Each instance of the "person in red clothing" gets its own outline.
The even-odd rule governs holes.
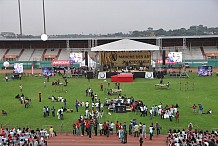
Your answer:
[[[179,119],[180,115],[178,110],[176,113],[175,119],[176,117],[176,122],[180,123],[179,122]]]
[[[118,136],[118,130],[119,124],[118,120],[115,124],[116,128],[116,132]]]
[[[103,83],[101,83],[100,86],[101,91],[103,91]]]
[[[80,123],[79,119],[76,123],[76,135],[79,136],[80,134]]]
[[[3,110],[2,111],[2,116],[7,116],[7,112]]]
[[[5,132],[3,128],[2,131],[0,134],[0,136],[5,136],[6,133]]]
[[[194,113],[196,113],[196,108],[198,107],[194,104],[192,107]]]
[[[89,135],[89,131],[90,121],[87,120],[86,123],[86,127],[87,137]]]
[[[107,126],[106,122],[104,122],[103,127],[104,135],[107,135]]]

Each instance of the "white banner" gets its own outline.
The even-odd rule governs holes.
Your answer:
[[[146,72],[145,74],[145,78],[149,79],[153,79],[154,77],[153,76],[153,72]]]
[[[14,63],[14,73],[23,73],[23,63]]]
[[[98,79],[106,79],[106,72],[99,72],[98,77]]]

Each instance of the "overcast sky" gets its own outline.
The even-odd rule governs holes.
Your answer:
[[[192,25],[197,25],[201,24],[210,27],[218,27],[218,0],[45,0],[46,27],[48,35],[55,34],[90,34],[88,33],[97,34],[105,34],[109,33],[122,32],[126,33],[130,31],[139,30],[145,30],[149,27],[156,29],[162,28],[167,30],[181,28],[181,27],[188,28]],[[42,0],[21,0],[21,6],[22,24],[23,34],[39,35],[43,33],[43,23]],[[6,31],[13,32],[20,34],[19,27],[18,0],[0,0],[0,32],[4,32]]]

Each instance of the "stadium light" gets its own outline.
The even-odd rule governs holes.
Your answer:
[[[48,37],[46,33],[46,27],[45,23],[46,25],[45,16],[45,5],[44,0],[43,1],[43,27],[44,25],[43,29],[44,27],[44,32],[41,36],[41,40],[45,41],[48,40]]]
[[[19,18],[20,32],[20,36],[22,36],[22,25],[21,12],[20,0],[18,0],[18,6]]]

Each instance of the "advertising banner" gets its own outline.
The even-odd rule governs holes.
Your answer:
[[[212,76],[212,66],[199,66],[198,69],[198,76]]]
[[[182,62],[182,52],[169,52],[168,54],[167,61],[170,63],[175,63]]]
[[[81,59],[83,59],[82,56],[82,52],[74,52],[70,53],[70,62],[73,63],[80,63],[84,60]]]
[[[45,76],[52,76],[53,71],[51,67],[43,67],[42,70],[42,75]]]
[[[131,66],[138,65],[147,66],[151,64],[151,53],[148,51],[122,51],[118,52],[102,52],[101,57],[102,64],[112,64],[114,66]]]
[[[51,65],[54,66],[70,66],[71,63],[70,60],[52,60]]]
[[[23,63],[15,63],[14,66],[14,73],[23,73]]]
[[[99,72],[98,75],[98,79],[106,79],[106,72]]]
[[[146,72],[145,74],[145,78],[149,79],[153,79],[154,77],[153,76],[153,72]]]

